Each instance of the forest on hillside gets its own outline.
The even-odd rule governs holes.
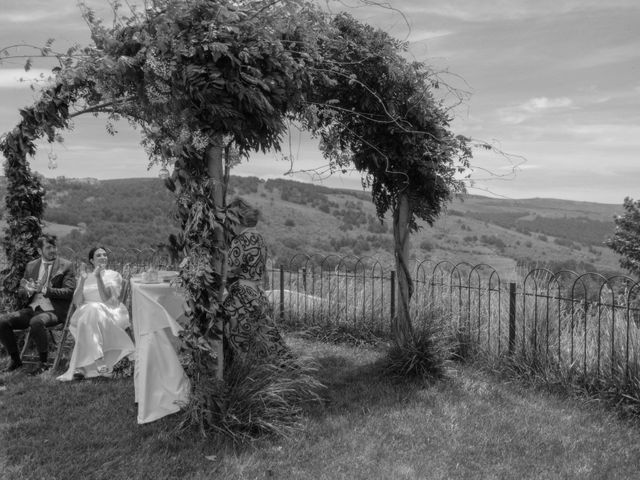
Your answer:
[[[472,196],[464,203],[454,203],[433,228],[426,226],[412,237],[415,260],[428,259],[493,263],[508,259],[525,267],[546,267],[553,270],[600,271],[613,273],[618,270],[616,259],[602,242],[614,232],[613,221],[598,204],[574,206],[571,202],[547,199],[537,211],[535,201],[508,201]],[[392,264],[393,240],[388,220],[381,222],[376,216],[369,192],[339,189],[282,179],[261,180],[256,177],[231,176],[228,197],[243,196],[260,208],[264,214],[261,226],[274,264],[286,264],[297,254],[370,256]],[[44,180],[46,208],[44,219],[49,228],[59,227],[61,246],[85,253],[92,245],[101,244],[113,249],[154,249],[167,244],[169,235],[178,231],[171,192],[165,188],[161,178],[102,180],[57,178]],[[0,180],[0,195],[4,196],[4,183]]]
[[[524,215],[520,212],[476,212],[451,210],[447,213],[451,215],[474,218],[480,221],[495,224],[505,228],[514,229],[525,234],[538,233],[543,233],[560,239],[564,239],[568,242],[576,242],[588,245],[601,245],[612,233],[614,229],[613,217],[607,221],[591,219],[585,216],[570,217],[566,215],[559,218],[541,216],[533,212]]]
[[[95,244],[103,244],[113,248],[137,249],[152,248],[167,244],[169,235],[179,230],[174,210],[173,194],[164,186],[163,180],[151,178],[122,179],[95,181],[91,179],[72,179],[62,177],[54,179],[44,179],[46,208],[44,215],[44,222],[73,226],[69,234],[60,239],[60,246],[83,252]],[[346,232],[363,223],[375,234],[387,230],[372,214],[363,217],[360,212],[349,207],[340,209],[338,204],[328,199],[331,194],[345,193],[361,199],[369,199],[369,193],[336,189],[280,179],[261,180],[256,177],[231,176],[228,197],[256,194],[260,185],[268,192],[277,192],[279,200],[308,206],[323,212],[332,214],[341,219],[341,229]],[[4,182],[0,182],[0,195],[4,198],[5,193]],[[334,242],[345,244],[349,240],[339,239]],[[0,214],[4,209],[4,203],[0,207]]]

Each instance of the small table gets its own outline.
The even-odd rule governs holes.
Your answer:
[[[131,278],[132,300],[132,321],[136,348],[134,378],[135,398],[138,405],[137,423],[142,424],[151,422],[178,411],[188,400],[190,388],[189,380],[181,365],[174,346],[178,333],[182,329],[177,320],[184,315],[184,298],[170,283],[143,283],[141,279]]]

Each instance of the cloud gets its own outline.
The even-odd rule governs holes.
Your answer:
[[[32,69],[27,72],[22,68],[12,68],[8,69],[0,69],[0,88],[9,88],[16,89],[29,88],[34,81],[44,81],[51,73],[51,71],[42,69]]]
[[[572,100],[566,97],[554,98],[540,97],[536,97],[529,100],[519,107],[524,111],[534,113],[539,112],[544,110],[562,108],[571,106]]]
[[[543,114],[549,111],[554,111],[563,110],[572,107],[573,103],[571,99],[567,97],[547,98],[549,97],[534,97],[519,105],[511,107],[506,107],[498,110],[499,117],[503,123],[510,124],[519,124],[529,119],[529,118]]]
[[[416,43],[424,41],[447,36],[453,33],[451,30],[431,30],[417,31],[413,30],[409,36],[408,41],[412,43]]]
[[[3,20],[12,23],[39,23],[50,19],[56,15],[52,15],[50,10],[36,11],[28,10],[30,11],[20,11],[12,13],[11,12],[4,14]]]
[[[639,43],[635,41],[626,44],[602,47],[574,59],[566,65],[567,68],[576,69],[586,69],[600,67],[615,64],[629,64],[633,61],[637,61],[640,57]]]
[[[475,0],[431,0],[427,3],[423,0],[403,0],[400,10],[409,16],[417,13],[433,15],[468,22],[493,22],[503,20],[521,20],[537,18],[547,18],[551,12],[557,15],[588,11],[597,11],[605,9],[623,8],[638,9],[636,0],[607,0],[606,4],[600,0],[564,0],[560,2],[556,0],[538,0],[534,3],[530,0],[494,0],[490,2],[479,2]]]
[[[593,147],[599,147],[607,149],[625,149],[634,150],[640,147],[640,125],[631,125],[610,123],[608,124],[587,124],[566,126],[563,131],[567,134],[569,138],[574,138],[578,141]]]

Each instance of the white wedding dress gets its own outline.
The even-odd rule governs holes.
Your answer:
[[[133,353],[135,349],[132,340],[125,330],[130,324],[128,311],[124,305],[118,301],[122,285],[122,277],[118,272],[111,270],[105,270],[101,276],[106,288],[111,287],[116,294],[112,305],[102,302],[98,290],[96,277],[91,272],[86,278],[83,289],[84,303],[77,308],[70,320],[69,329],[75,339],[75,343],[68,370],[57,379],[61,381],[71,381],[76,369],[82,368],[84,376],[88,378],[99,376],[96,363],[97,359],[111,371],[114,365],[121,359]]]

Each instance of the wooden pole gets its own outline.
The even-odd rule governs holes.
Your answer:
[[[222,209],[224,205],[224,164],[222,142],[218,141],[213,143],[207,150],[208,174],[211,179],[214,183],[213,195],[216,209]],[[217,361],[216,372],[216,378],[222,381],[224,370],[224,359],[223,340],[222,336],[216,346],[216,357]],[[216,271],[220,272],[222,280],[218,294],[218,302],[222,303],[224,290],[226,281],[226,253],[215,266]],[[224,247],[223,250],[226,252],[226,248],[223,231],[218,230],[218,244]],[[219,332],[223,332],[223,320],[220,314],[216,320],[216,327]]]

